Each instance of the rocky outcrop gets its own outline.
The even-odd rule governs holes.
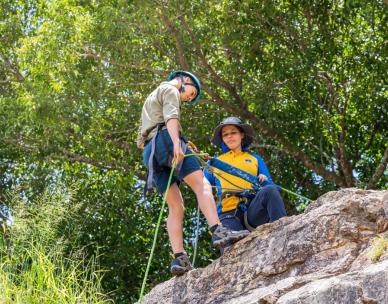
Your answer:
[[[385,237],[384,232],[388,230],[388,191],[370,191],[354,189],[346,189],[340,191],[327,193],[311,204],[303,214],[284,218],[276,222],[260,226],[245,239],[235,244],[220,258],[205,268],[193,270],[181,277],[177,277],[158,285],[144,298],[143,303],[274,303],[280,304],[303,303],[388,303],[388,253],[383,254],[374,264],[371,260],[370,253],[373,248],[372,240],[379,235]]]

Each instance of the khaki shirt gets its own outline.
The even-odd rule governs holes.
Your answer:
[[[162,82],[147,98],[142,109],[140,125],[138,130],[137,139],[137,146],[142,149],[144,146],[145,141],[150,140],[155,134],[157,130],[156,126],[161,123],[167,123],[169,119],[174,118],[180,119],[180,94],[178,88],[167,82]]]

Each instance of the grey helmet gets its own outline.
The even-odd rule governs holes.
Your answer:
[[[252,127],[248,124],[244,124],[239,118],[235,117],[230,117],[223,119],[221,123],[215,128],[214,132],[213,137],[211,140],[211,142],[220,148],[223,142],[221,134],[222,128],[227,125],[234,125],[241,129],[244,133],[245,135],[242,143],[242,147],[245,148],[249,147],[252,143],[254,138],[254,132]]]

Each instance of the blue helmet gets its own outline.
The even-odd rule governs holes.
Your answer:
[[[182,86],[179,90],[182,94],[185,90],[185,85],[190,85],[194,86],[197,90],[197,94],[195,98],[189,102],[194,104],[198,102],[201,96],[202,92],[202,87],[200,82],[198,78],[193,74],[189,72],[185,71],[177,70],[178,71],[174,71],[168,76],[167,80],[169,81],[179,76],[181,77]],[[183,80],[183,76],[190,77],[193,83],[185,83]]]

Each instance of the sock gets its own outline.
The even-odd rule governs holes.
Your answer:
[[[216,224],[210,227],[210,229],[211,233],[215,233],[213,232],[218,228],[219,224]]]
[[[174,257],[177,258],[185,254],[184,252],[178,252],[180,253],[176,253],[175,252]]]

